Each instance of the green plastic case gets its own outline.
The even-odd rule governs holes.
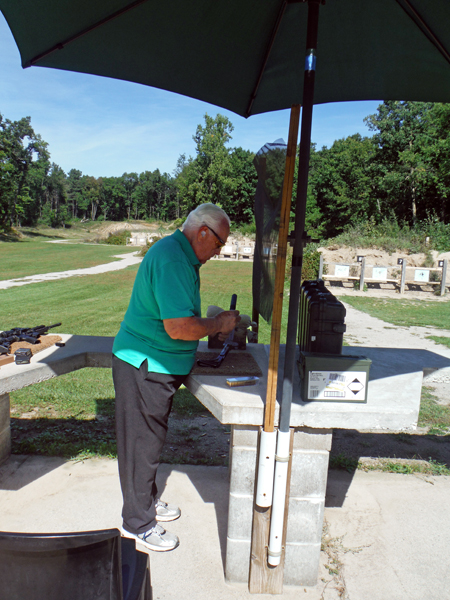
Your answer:
[[[304,352],[300,352],[300,358],[298,362],[298,367],[301,380],[301,397],[303,401],[367,403],[367,394],[370,368],[372,361],[365,356],[355,356]]]

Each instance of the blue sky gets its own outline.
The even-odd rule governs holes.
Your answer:
[[[179,154],[195,155],[195,147],[192,138],[205,113],[214,116],[218,113],[226,115],[234,126],[230,146],[239,146],[255,152],[266,143],[281,138],[287,140],[289,121],[289,111],[278,111],[245,119],[221,108],[172,93],[132,83],[82,74],[35,67],[23,70],[20,63],[20,55],[5,19],[0,12],[0,114],[13,121],[30,115],[33,129],[48,143],[52,161],[59,165],[66,173],[72,168],[79,169],[83,174],[94,176],[119,176],[126,172],[140,172],[157,169],[173,174]],[[363,122],[364,117],[375,112],[380,101],[367,102],[337,103],[314,106],[312,138],[319,150],[322,146],[330,147],[335,140],[357,133],[371,135]]]

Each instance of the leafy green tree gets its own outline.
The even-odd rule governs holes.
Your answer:
[[[28,205],[33,202],[30,192],[28,177],[30,170],[37,159],[48,160],[49,156],[46,143],[33,130],[30,117],[26,117],[14,122],[4,118],[0,114],[0,188],[1,192],[0,199],[0,228],[4,229],[15,223],[19,225],[27,210]],[[43,167],[41,162],[39,168]]]
[[[347,138],[335,141],[329,149],[325,147],[320,151],[312,153],[312,168],[310,167],[309,193],[308,198],[310,204],[308,209],[315,208],[315,219],[321,219],[320,223],[314,223],[316,231],[327,237],[333,236],[343,231],[348,224],[367,219],[373,208],[371,193],[371,182],[369,160],[373,152],[373,145],[370,139],[361,137],[359,133]],[[311,197],[315,197],[316,205],[315,207]],[[313,225],[310,218],[309,225]]]
[[[257,174],[253,161],[255,156],[253,152],[238,147],[233,149],[230,154],[231,174],[233,181],[233,191],[224,202],[222,206],[229,216],[232,221],[238,224],[252,222],[254,211],[254,199],[257,182]]]
[[[71,169],[67,176],[67,197],[68,209],[70,212],[72,218],[76,218],[78,215],[78,200],[82,197],[82,193],[84,185],[83,175],[81,171],[76,169]]]
[[[429,143],[422,149],[428,162],[428,177],[431,184],[424,199],[424,211],[435,220],[435,216],[444,223],[450,223],[450,104],[434,103],[426,115],[427,129]]]
[[[191,157],[187,158],[184,154],[179,157],[175,171],[175,179],[178,191],[178,212],[187,215],[192,209],[196,207],[196,192],[198,179],[197,166],[195,160]]]
[[[95,177],[87,176],[85,180],[84,193],[85,200],[87,200],[89,212],[90,219],[95,221],[100,203],[101,191],[101,179],[96,179]]]
[[[49,173],[45,180],[45,191],[44,189],[45,203],[42,213],[42,217],[47,223],[53,227],[63,226],[68,218],[67,206],[66,202],[67,198],[67,187],[66,176],[63,170],[53,162]]]
[[[124,173],[121,178],[121,182],[123,186],[125,192],[124,197],[127,214],[127,219],[130,219],[133,207],[133,193],[138,184],[138,177],[137,173]]]
[[[414,224],[418,218],[424,218],[425,216],[421,203],[431,182],[429,177],[428,162],[424,148],[430,144],[427,114],[432,108],[432,103],[414,102],[387,101],[379,105],[376,113],[365,118],[365,122],[371,131],[376,131],[373,140],[377,147],[377,152],[375,158],[378,170],[378,198],[396,212],[397,218],[406,220]]]
[[[180,193],[183,201],[183,208],[187,213],[201,203],[208,202],[224,205],[227,201],[228,197],[233,194],[236,186],[233,177],[230,151],[226,146],[231,139],[233,128],[231,121],[225,116],[218,114],[214,118],[205,113],[205,126],[199,125],[193,138],[196,145],[196,160],[189,160],[185,167],[188,171],[185,177],[179,178]]]
[[[106,178],[102,178],[102,182],[100,194],[100,207],[103,219],[119,221],[123,220],[126,216],[125,198],[126,194],[121,177],[110,177]]]

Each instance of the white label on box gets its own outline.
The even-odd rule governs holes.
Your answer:
[[[252,252],[252,248],[250,247],[243,247],[242,252],[244,253],[251,254]]]
[[[350,267],[347,265],[335,265],[335,276],[344,277],[348,277],[349,275],[349,271]]]
[[[308,383],[308,400],[343,401],[355,401],[364,402],[366,394],[366,383],[367,375],[365,371],[310,371]]]
[[[420,282],[428,282],[429,280],[429,275],[430,271],[426,269],[424,270],[416,269],[415,272],[414,280]]]
[[[387,268],[383,267],[374,267],[372,273],[372,278],[374,279],[381,280],[385,281],[387,278]]]

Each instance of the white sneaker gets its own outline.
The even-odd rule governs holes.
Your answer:
[[[177,536],[166,531],[161,525],[158,524],[143,534],[134,534],[122,528],[121,530],[123,535],[128,538],[134,539],[139,542],[148,549],[155,551],[169,551],[175,549],[179,544],[179,539]]]
[[[166,503],[159,498],[156,502],[156,520],[159,522],[165,522],[172,521],[178,519],[181,515],[181,511],[177,506],[170,504]]]

